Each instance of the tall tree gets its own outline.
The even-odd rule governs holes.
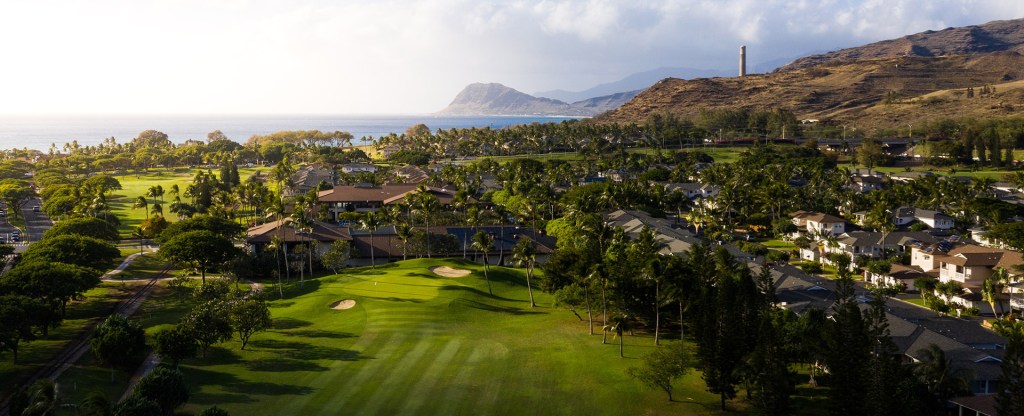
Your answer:
[[[476,233],[473,237],[473,249],[483,254],[485,274],[485,280],[487,284],[489,294],[493,295],[492,289],[489,280],[489,261],[488,259],[490,251],[494,248],[494,238],[488,233],[482,230]]]
[[[204,285],[206,282],[206,272],[214,267],[223,263],[238,252],[231,241],[210,231],[201,230],[181,233],[162,244],[159,254],[165,258],[183,265],[193,267],[200,271]]]
[[[180,370],[164,367],[157,367],[153,372],[140,379],[135,388],[134,395],[157,403],[164,414],[172,414],[174,409],[186,403],[190,395],[183,375]]]
[[[33,340],[36,336],[33,327],[37,321],[38,311],[44,307],[39,302],[28,297],[12,294],[0,295],[0,351],[11,351],[13,358],[13,364],[18,365],[19,349],[21,343]]]
[[[111,382],[114,382],[114,367],[129,367],[137,364],[140,356],[145,351],[145,333],[139,324],[114,313],[97,327],[90,341],[90,345],[95,356],[102,362],[111,367]]]
[[[623,314],[618,314],[612,316],[608,321],[603,330],[606,331],[614,332],[619,342],[619,354],[620,358],[624,358],[623,339],[624,333],[631,331],[633,327],[633,319],[629,315]]]
[[[360,228],[367,230],[370,237],[369,246],[370,244],[371,263],[371,267],[375,269],[374,231],[383,224],[374,212],[367,212],[360,221]]]
[[[669,401],[673,401],[673,382],[680,377],[691,371],[695,364],[692,353],[684,342],[676,342],[668,345],[662,346],[643,356],[640,366],[628,368],[627,373],[651,388],[659,388],[667,393]]]
[[[998,322],[995,326],[998,332],[1008,340],[1007,348],[1001,364],[1001,374],[999,378],[999,391],[996,397],[996,408],[999,415],[1004,416],[1017,416],[1024,415],[1024,321],[1012,321],[1004,320]]]
[[[229,314],[231,324],[238,336],[241,343],[241,349],[244,350],[251,336],[257,332],[262,331],[269,327],[271,323],[271,315],[270,310],[265,301],[257,294],[234,300],[230,303]]]
[[[537,250],[533,241],[527,237],[522,235],[513,250],[513,257],[520,264],[525,266],[528,292],[529,293],[531,308],[536,306],[533,294],[531,280],[535,267]]]
[[[871,361],[871,347],[866,324],[861,313],[858,302],[855,297],[853,280],[847,267],[837,266],[839,277],[836,284],[837,300],[833,306],[833,319],[826,329],[827,354],[826,363],[831,374],[830,404],[832,413],[838,415],[860,414],[864,409],[864,401],[867,395],[866,388],[866,364]]]

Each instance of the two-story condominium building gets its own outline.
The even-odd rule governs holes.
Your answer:
[[[939,211],[929,210],[912,207],[902,207],[897,210],[894,220],[895,225],[900,226],[906,226],[911,224],[916,221],[926,224],[930,228],[944,230],[950,229],[954,227],[954,221],[953,217]]]
[[[826,233],[834,235],[840,235],[846,232],[845,225],[846,221],[843,218],[828,214],[808,211],[797,211],[790,214],[793,222],[800,231],[819,235]]]
[[[716,185],[705,184],[694,182],[688,182],[684,183],[668,183],[664,185],[667,192],[673,192],[678,191],[687,196],[688,199],[705,198],[712,197],[718,194],[719,189]]]
[[[949,299],[966,307],[975,307],[984,313],[1000,314],[1010,309],[1009,291],[1016,293],[1019,289],[1007,288],[1005,293],[998,294],[994,311],[992,305],[982,299],[982,289],[985,280],[992,276],[996,269],[1002,268],[1011,273],[1018,273],[1013,267],[1024,262],[1024,255],[1018,252],[954,241],[945,241],[935,244],[920,244],[911,248],[911,266],[918,268],[937,278],[941,282],[959,282],[964,289],[964,294]],[[1011,305],[1016,309],[1024,305]]]

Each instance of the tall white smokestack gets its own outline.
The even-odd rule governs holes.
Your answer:
[[[746,51],[745,46],[741,46],[739,54],[739,76],[742,77],[746,75]]]

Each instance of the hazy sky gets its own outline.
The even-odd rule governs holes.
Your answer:
[[[580,90],[658,67],[735,68],[739,46],[746,43],[751,64],[866,43],[927,30],[1024,17],[1024,0],[579,0],[553,1],[531,0],[379,0],[337,1],[219,0],[114,1],[0,0],[0,113],[217,113],[418,114],[441,110],[467,83],[496,81],[528,93],[552,89]]]

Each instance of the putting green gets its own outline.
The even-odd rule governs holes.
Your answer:
[[[185,410],[195,412],[215,404],[235,414],[258,415],[297,414],[307,415],[372,414],[448,415],[457,414],[715,414],[716,397],[705,393],[698,375],[691,374],[677,384],[677,402],[668,403],[663,392],[649,390],[625,375],[625,369],[654,346],[650,337],[625,337],[627,359],[619,359],[617,341],[602,346],[600,335],[588,336],[586,326],[565,310],[551,308],[551,297],[535,289],[539,307],[531,308],[521,272],[492,267],[490,275],[495,295],[488,295],[482,267],[471,262],[423,260],[396,263],[305,282],[305,290],[272,302],[273,329],[255,335],[245,351],[240,351],[237,340],[220,344],[206,358],[187,361],[182,367],[194,393]],[[437,276],[427,268],[441,265],[473,272],[458,280]],[[355,301],[354,308],[338,311],[330,305],[347,298]]]

